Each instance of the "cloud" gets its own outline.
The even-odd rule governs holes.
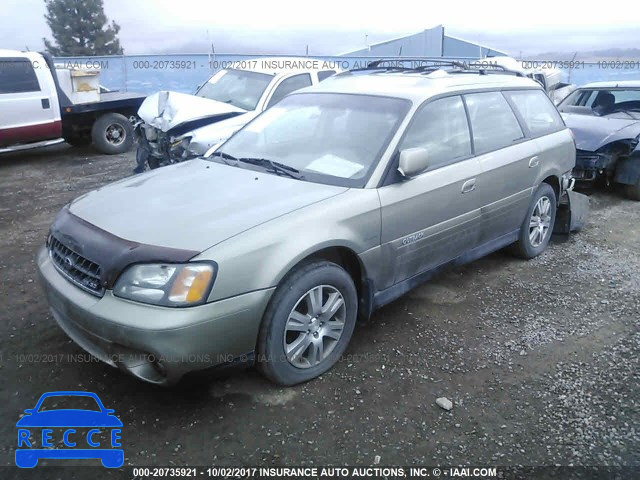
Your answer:
[[[625,48],[640,44],[640,29],[635,14],[621,15],[624,11],[635,12],[632,2],[618,1],[613,9],[599,8],[596,16],[593,9],[577,8],[569,2],[539,0],[530,8],[505,8],[504,3],[491,0],[463,2],[416,3],[408,0],[395,0],[392,5],[361,1],[325,0],[319,4],[302,7],[297,0],[272,0],[268,2],[213,2],[206,0],[105,0],[105,13],[122,27],[119,35],[126,54],[208,52],[213,44],[217,53],[267,53],[304,54],[308,44],[311,55],[330,55],[365,47],[365,34],[370,44],[420,31],[438,24],[444,24],[447,33],[517,55],[528,55],[552,51],[595,50],[614,47]],[[43,48],[41,37],[51,37],[43,16],[45,9],[43,0],[1,0],[0,14],[5,20],[0,35],[0,45],[6,48],[39,50]]]

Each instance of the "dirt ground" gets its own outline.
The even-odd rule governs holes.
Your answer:
[[[151,386],[98,362],[79,363],[66,360],[84,352],[55,325],[38,282],[34,258],[55,213],[75,196],[131,174],[134,154],[103,157],[90,150],[60,146],[0,156],[0,304],[2,308],[0,364],[0,448],[3,466],[12,465],[17,436],[15,424],[25,408],[31,408],[43,392],[58,390],[95,391],[123,422],[122,439],[126,465],[373,465],[378,455],[379,465],[640,465],[639,334],[640,296],[640,205],[609,191],[592,195],[592,211],[586,229],[565,242],[554,241],[546,253],[528,263],[500,252],[461,268],[451,270],[377,312],[370,321],[358,325],[344,361],[317,380],[292,388],[277,388],[251,370],[223,379],[211,379],[167,389]],[[455,407],[448,413],[434,403],[442,395],[452,400]]]

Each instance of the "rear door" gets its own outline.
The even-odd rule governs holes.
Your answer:
[[[425,172],[409,179],[404,179],[398,176],[390,184],[379,188],[382,220],[382,241],[383,257],[389,262],[388,267],[391,271],[388,276],[394,284],[443,264],[477,245],[480,219],[480,206],[475,182],[481,171],[478,161],[472,157],[470,133],[463,103],[460,96],[452,96],[430,101],[418,110],[399,145],[398,150],[419,147],[427,149],[431,164]],[[380,285],[381,289],[392,285]]]
[[[51,73],[42,59],[32,63],[27,57],[2,57],[0,63],[0,145],[9,145],[57,138],[61,136],[61,126],[59,108]]]
[[[485,244],[511,233],[520,227],[527,210],[535,180],[535,169],[539,161],[536,143],[528,139],[510,105],[500,91],[466,94],[464,97],[469,116],[474,146],[474,150],[482,172],[478,178],[478,199],[482,206],[482,227],[480,233],[480,243]]]
[[[549,172],[564,173],[573,167],[575,162],[574,144],[565,131],[566,127],[556,107],[542,90],[519,90],[517,91],[505,91],[504,94],[518,116],[527,136],[534,139],[537,149],[537,159],[529,168],[533,188],[537,186]]]

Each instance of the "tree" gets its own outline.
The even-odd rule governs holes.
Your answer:
[[[104,55],[118,55],[124,53],[117,36],[120,26],[112,20],[110,24],[104,12],[103,0],[45,0],[47,12],[45,18],[52,32],[54,43],[49,42],[45,37],[43,40],[47,51],[54,56],[81,56]]]

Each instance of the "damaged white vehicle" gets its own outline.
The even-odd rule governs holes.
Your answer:
[[[577,88],[576,85],[564,82],[563,79],[566,75],[562,70],[552,65],[547,67],[546,62],[528,61],[519,61],[511,57],[504,56],[482,58],[473,63],[477,66],[485,65],[490,66],[494,65],[510,71],[519,73],[532,79],[541,84],[549,97],[556,106]]]
[[[219,71],[199,87],[194,95],[168,91],[161,91],[147,97],[140,107],[138,114],[142,121],[136,129],[138,136],[137,165],[135,172],[179,162],[203,155],[213,146],[225,140],[260,113],[278,102],[289,93],[308,86],[314,85],[336,73],[337,69],[329,62],[308,58],[269,57],[260,59],[235,62],[228,68]]]

